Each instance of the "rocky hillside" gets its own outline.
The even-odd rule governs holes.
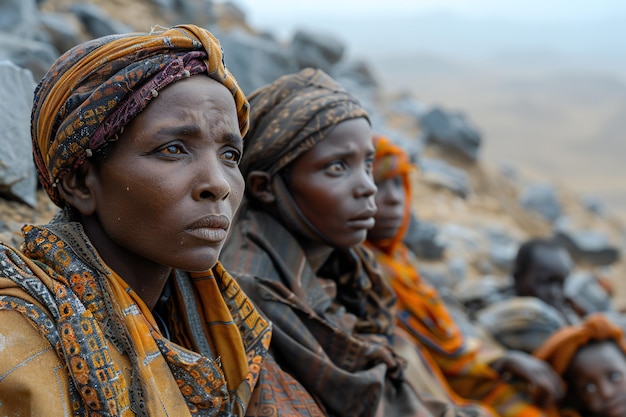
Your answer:
[[[350,62],[344,57],[345,46],[341,40],[321,33],[298,31],[288,43],[280,42],[270,33],[260,33],[246,23],[246,15],[231,4],[204,0],[94,0],[87,2],[68,0],[7,0],[0,5],[0,15],[8,17],[0,20],[0,60],[8,60],[17,65],[0,70],[0,84],[15,86],[15,78],[24,79],[23,67],[32,73],[32,84],[24,83],[20,93],[24,103],[32,99],[34,84],[58,55],[77,43],[92,37],[131,30],[146,31],[152,26],[191,22],[211,29],[222,42],[226,55],[226,63],[247,93],[285,74],[310,65],[322,68],[359,96],[371,113],[374,130],[401,144],[410,152],[419,168],[415,178],[414,210],[418,221],[409,239],[421,258],[424,275],[442,277],[449,285],[489,277],[506,282],[515,252],[521,241],[534,236],[556,236],[569,247],[577,262],[577,269],[608,278],[614,285],[614,305],[621,309],[626,307],[626,264],[622,256],[626,245],[626,229],[601,201],[586,200],[572,193],[566,184],[531,180],[510,168],[488,166],[481,159],[481,131],[463,114],[449,112],[420,102],[410,95],[391,96],[373,75],[367,62]],[[46,222],[57,211],[43,192],[36,189],[33,180],[33,168],[25,157],[17,168],[15,155],[28,154],[30,147],[28,116],[24,110],[13,118],[15,92],[2,87],[0,91],[1,121],[6,128],[0,134],[5,149],[21,147],[0,157],[0,239],[14,243],[19,242],[19,229],[24,222]],[[16,172],[21,173],[22,186],[16,187]]]

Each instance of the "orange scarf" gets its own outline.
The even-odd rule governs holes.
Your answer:
[[[429,366],[433,375],[437,377],[451,399],[460,405],[467,404],[469,399],[480,401],[484,405],[494,408],[500,415],[509,417],[532,416],[540,415],[539,410],[529,404],[509,385],[503,382],[498,375],[489,365],[478,358],[478,351],[476,347],[467,345],[464,335],[454,321],[437,290],[422,280],[417,269],[415,258],[403,242],[404,236],[408,228],[411,206],[410,175],[415,169],[404,150],[384,137],[375,135],[374,140],[376,153],[374,163],[374,178],[377,183],[401,175],[405,191],[405,211],[403,224],[394,238],[375,242],[367,241],[366,245],[374,251],[376,258],[385,271],[398,299],[396,322],[411,336],[414,343],[425,348],[424,360]]]

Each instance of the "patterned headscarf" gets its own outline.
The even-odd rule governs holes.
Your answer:
[[[368,118],[368,114],[357,99],[321,70],[308,68],[297,73],[283,76],[272,83],[253,92],[249,97],[251,107],[250,120],[250,129],[247,135],[243,158],[240,164],[240,168],[245,177],[252,170],[266,171],[272,176],[324,139],[335,126],[344,121],[361,117]]]
[[[588,316],[582,324],[565,327],[552,335],[533,355],[549,363],[552,367],[559,375],[563,375],[569,367],[575,355],[580,348],[592,341],[613,340],[626,355],[626,341],[622,328],[614,324],[602,313],[595,313]]]
[[[251,107],[250,120],[250,129],[246,138],[244,154],[239,167],[245,178],[249,172],[256,170],[267,172],[272,177],[271,184],[281,222],[291,231],[310,240],[331,243],[317,228],[312,225],[299,209],[281,176],[276,174],[327,137],[331,130],[341,122],[362,117],[369,121],[367,112],[355,97],[348,92],[322,70],[308,68],[296,73],[283,76],[272,83],[253,92],[249,97]]]
[[[415,165],[411,163],[408,154],[399,146],[395,144],[388,138],[380,135],[374,135],[373,139],[375,150],[375,155],[373,171],[374,180],[377,184],[383,181],[398,176],[402,178],[403,186],[406,198],[405,200],[404,217],[402,225],[394,237],[394,238],[382,241],[373,242],[377,248],[389,254],[393,253],[398,249],[398,245],[403,245],[402,242],[408,228],[411,210],[411,199],[410,174],[416,170]]]
[[[171,83],[198,73],[203,73],[227,87],[234,97],[241,135],[245,135],[248,126],[249,104],[234,78],[225,67],[220,42],[208,31],[193,25],[182,25],[167,29],[154,30],[150,33],[137,33],[113,35],[89,41],[73,48],[59,58],[40,82],[36,89],[31,121],[31,131],[35,164],[42,184],[55,204],[62,207],[64,203],[55,185],[66,174],[72,171],[97,150],[109,142],[117,140],[124,127],[158,95],[159,91]]]

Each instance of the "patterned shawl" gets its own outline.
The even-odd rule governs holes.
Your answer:
[[[271,332],[267,322],[263,320],[237,284],[219,263],[211,270],[201,273],[174,272],[173,281],[178,327],[188,341],[188,350],[162,336],[150,311],[135,292],[114,272],[103,263],[78,223],[66,221],[62,218],[44,227],[26,226],[23,254],[2,245],[0,256],[0,310],[11,310],[19,312],[29,319],[55,350],[70,377],[69,399],[77,415],[138,416],[219,416],[244,415],[268,348]],[[117,352],[122,353],[130,362],[132,373],[123,372],[127,366]]]
[[[221,83],[231,91],[235,101],[241,134],[247,131],[249,106],[244,94],[224,65],[223,54],[218,40],[208,31],[193,25],[181,25],[170,29],[156,30],[150,33],[138,33],[113,35],[89,41],[75,47],[63,54],[53,65],[37,86],[31,120],[31,134],[33,142],[34,158],[41,182],[53,201],[62,208],[64,203],[54,185],[66,174],[74,169],[97,150],[110,141],[116,140],[123,127],[148,105],[151,99],[157,97],[160,90],[171,83],[198,73],[205,73],[211,78]]]
[[[359,247],[343,257],[331,257],[321,274],[313,270],[298,240],[286,228],[267,213],[257,210],[245,210],[233,228],[232,233],[223,250],[220,259],[265,316],[273,322],[272,354],[283,368],[297,379],[324,407],[333,416],[360,417],[383,416],[422,416],[424,407],[403,376],[404,361],[397,356],[390,343],[394,332],[393,319],[393,307],[395,300],[390,288],[373,262],[369,251]]]
[[[511,387],[500,379],[497,373],[478,357],[479,353],[476,348],[469,345],[461,331],[455,323],[437,290],[424,281],[419,275],[414,257],[402,240],[408,227],[411,200],[410,187],[410,174],[414,170],[405,151],[385,137],[375,135],[374,140],[375,148],[374,177],[377,182],[397,176],[401,176],[406,192],[404,223],[397,235],[392,239],[374,242],[367,241],[366,245],[374,251],[376,258],[386,273],[398,298],[396,321],[412,338],[413,342],[425,348],[430,355],[423,358],[429,362],[433,373],[442,372],[446,379],[439,381],[447,388],[450,398],[460,405],[467,403],[462,398],[477,400],[495,409],[501,416],[529,416],[540,415],[539,411],[525,402]]]

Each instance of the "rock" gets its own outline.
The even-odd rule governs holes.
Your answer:
[[[493,228],[489,228],[482,234],[488,239],[489,253],[489,258],[492,264],[505,271],[510,271],[512,268],[518,251],[519,243],[515,238],[508,234],[503,230],[497,230]]]
[[[433,185],[445,188],[451,191],[462,198],[466,198],[470,192],[470,187],[467,174],[462,170],[454,167],[442,160],[429,158],[421,158],[419,162],[420,174],[420,178],[424,181]]]
[[[20,68],[8,61],[0,61],[0,127],[0,147],[2,151],[0,155],[0,191],[10,198],[26,203],[32,207],[36,206],[36,193],[37,181],[35,168],[32,156],[32,146],[30,132],[30,117],[35,83],[30,71]]]
[[[594,230],[565,230],[561,229],[555,231],[554,239],[568,249],[574,259],[578,262],[583,262],[598,266],[614,264],[619,258],[620,254],[618,249],[610,244],[606,235],[600,231]]]
[[[606,208],[603,202],[599,198],[591,196],[582,196],[581,201],[582,205],[591,213],[601,216],[606,216]]]
[[[106,14],[103,10],[94,4],[86,3],[77,3],[70,6],[70,9],[82,23],[89,34],[94,38],[121,33],[134,32],[133,28],[128,26]]]
[[[344,64],[336,66],[333,70],[333,77],[337,79],[348,79],[364,88],[375,90],[380,86],[370,67],[365,61],[350,61]]]
[[[422,128],[427,142],[437,143],[445,148],[456,151],[466,157],[473,161],[477,160],[481,141],[481,136],[476,128],[472,126],[462,113],[454,112],[446,112],[439,108],[435,107],[421,117],[420,122]]]
[[[298,66],[298,70],[308,67],[318,68],[332,75],[333,74],[332,67],[342,59],[345,49],[344,43],[334,36],[320,33],[302,30],[298,30],[294,35],[290,46],[290,50]]]
[[[576,310],[585,315],[597,312],[609,312],[612,308],[610,295],[593,274],[587,271],[579,271],[567,277],[564,284],[564,293],[567,299],[571,301],[574,305]]]
[[[76,26],[76,22],[66,14],[58,13],[42,13],[39,20],[42,27],[46,32],[52,45],[59,53],[63,53],[84,40],[81,36],[79,29]]]
[[[36,39],[36,31],[34,30],[37,26],[37,6],[35,0],[2,0],[0,3],[0,32],[4,32],[23,39]]]
[[[437,260],[443,257],[445,246],[438,237],[438,227],[433,223],[419,220],[416,216],[412,215],[410,219],[409,227],[403,240],[406,245],[420,258],[428,260]]]
[[[526,209],[537,212],[550,222],[555,222],[561,214],[561,205],[556,194],[554,186],[547,184],[532,184],[523,189],[520,199],[520,204]]]
[[[10,61],[22,68],[30,70],[35,80],[41,79],[59,55],[59,52],[51,45],[43,42],[21,38],[8,34],[0,33],[0,61]]]
[[[216,36],[219,40],[225,52],[224,59],[227,67],[235,77],[240,86],[247,95],[256,89],[272,82],[283,75],[297,71],[297,66],[293,57],[276,42],[268,38],[252,36],[239,30],[226,33],[216,32]]]

